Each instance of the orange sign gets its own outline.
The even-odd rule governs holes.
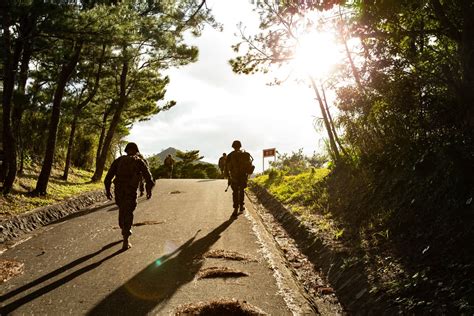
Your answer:
[[[271,157],[276,155],[276,148],[271,148],[269,149],[264,149],[263,151],[263,155],[264,159],[266,157]]]

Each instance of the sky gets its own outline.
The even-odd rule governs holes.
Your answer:
[[[255,5],[249,0],[236,0],[228,1],[207,1],[217,21],[223,24],[224,30],[220,32],[207,26],[200,37],[191,39],[189,43],[199,47],[199,60],[195,63],[167,71],[170,81],[166,95],[166,100],[174,100],[178,103],[168,111],[161,112],[147,121],[134,124],[126,140],[136,142],[139,146],[141,153],[148,157],[170,147],[185,151],[198,149],[206,162],[216,163],[222,154],[231,152],[232,140],[240,140],[245,150],[251,153],[255,160],[256,172],[262,171],[262,149],[276,148],[279,153],[290,153],[301,148],[306,155],[323,151],[322,132],[314,129],[314,119],[321,116],[312,91],[309,87],[291,81],[279,86],[267,86],[274,78],[273,74],[240,75],[234,74],[227,60],[237,56],[230,46],[239,42],[237,23],[242,22],[250,33],[254,30],[258,32],[258,14],[253,11]],[[266,169],[273,158],[265,158]]]

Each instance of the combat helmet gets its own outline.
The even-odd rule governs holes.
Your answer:
[[[124,150],[127,154],[132,150],[132,151],[136,151],[138,154],[139,150],[137,144],[133,142],[131,142],[127,144]]]
[[[238,140],[234,140],[232,144],[232,148],[237,149],[241,148],[242,146],[240,141]]]

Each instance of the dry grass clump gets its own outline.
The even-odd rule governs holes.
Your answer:
[[[254,262],[257,261],[257,260],[247,255],[238,253],[239,252],[217,249],[219,250],[213,250],[209,251],[202,256],[205,258],[212,258],[223,259],[239,261],[250,261]]]
[[[3,283],[15,276],[23,273],[24,269],[24,263],[7,259],[0,259],[0,283]]]
[[[239,277],[248,276],[249,275],[245,272],[230,268],[224,267],[211,267],[200,270],[198,274],[198,279],[209,278],[235,278]]]
[[[250,304],[245,301],[241,301],[233,299],[221,299],[217,300],[208,302],[201,302],[188,304],[178,307],[175,314],[176,316],[187,315],[194,315],[219,316],[223,315],[230,316],[252,316],[269,315],[257,307]]]

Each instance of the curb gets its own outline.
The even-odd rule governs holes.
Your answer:
[[[24,233],[30,232],[38,228],[76,212],[97,202],[106,200],[103,190],[96,190],[69,198],[59,203],[34,209],[26,213],[4,220],[0,222],[0,243],[4,243],[17,237]]]
[[[383,314],[397,314],[399,311],[397,307],[391,304],[387,296],[383,293],[371,293],[363,265],[362,263],[357,263],[350,265],[344,265],[345,260],[352,255],[349,252],[335,249],[327,245],[323,241],[312,228],[286,208],[264,188],[252,183],[250,188],[258,200],[282,226],[286,231],[296,242],[302,253],[306,255],[313,265],[319,269],[329,281],[335,292],[339,300],[350,314],[368,314],[372,315]]]

